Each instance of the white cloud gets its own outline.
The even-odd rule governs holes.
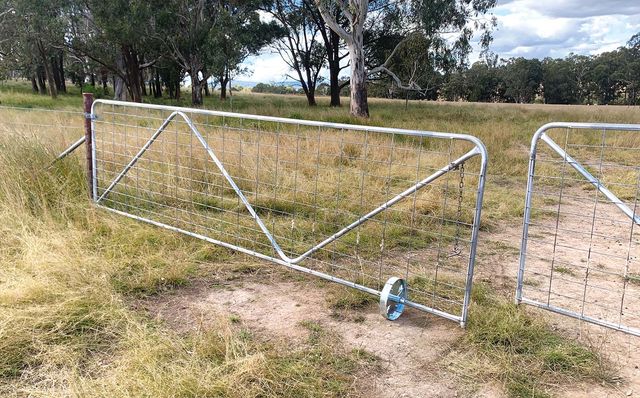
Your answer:
[[[564,57],[570,53],[593,55],[612,50],[624,45],[636,33],[640,32],[640,0],[500,0],[493,12],[498,17],[498,27],[494,34],[494,40],[490,49],[503,58],[523,56],[529,58]],[[250,58],[245,64],[253,72],[237,79],[261,82],[283,81],[290,70],[277,54],[266,52],[259,56]],[[476,42],[475,50],[469,59],[472,63],[479,58],[480,49]]]
[[[237,77],[238,79],[259,82],[264,82],[281,81],[286,80],[286,75],[290,72],[288,66],[282,60],[278,54],[276,54],[266,51],[258,56],[253,56],[246,60],[244,65],[249,69],[249,72]]]
[[[498,17],[498,28],[494,35],[494,42],[491,49],[502,57],[522,56],[531,58],[562,57],[572,52],[582,54],[596,54],[606,51],[610,51],[624,45],[629,38],[640,30],[640,2],[636,0],[570,0],[566,1],[554,0],[503,0],[498,2],[495,12]]]
[[[513,10],[529,10],[534,11],[542,15],[554,18],[585,18],[598,16],[617,15],[633,15],[640,14],[640,2],[633,0],[498,0],[498,7],[508,7]]]

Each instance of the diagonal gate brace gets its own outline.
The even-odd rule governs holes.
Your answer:
[[[174,111],[161,125],[118,175],[114,179],[95,202],[99,203],[112,192],[115,187],[135,165],[142,156],[165,130],[172,120],[179,116],[186,122],[192,132],[207,152],[212,160],[243,203],[245,207],[265,235],[280,258],[288,264],[297,264],[314,253],[343,236],[368,220],[425,187],[447,173],[457,168],[469,159],[482,154],[480,150],[476,147],[457,159],[453,161],[376,208],[311,248],[299,256],[294,258],[287,256],[239,187],[235,182],[197,128],[186,114],[180,111]]]
[[[565,162],[573,168],[587,180],[591,184],[609,199],[614,204],[628,217],[636,224],[640,226],[640,215],[635,215],[634,211],[621,200],[612,192],[603,185],[600,180],[595,177],[556,143],[545,133],[541,135],[541,139],[546,143],[557,153],[563,158]]]

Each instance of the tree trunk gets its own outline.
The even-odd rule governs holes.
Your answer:
[[[53,76],[56,86],[57,92],[66,92],[66,87],[64,73],[64,62],[63,64],[64,53],[60,51],[59,51],[50,58],[50,59]]]
[[[143,70],[141,70],[139,71],[141,86],[141,92],[142,96],[146,96],[148,95],[146,87],[145,76],[145,74]]]
[[[224,101],[227,99],[227,83],[223,78],[220,82],[221,86],[220,91],[220,99]]]
[[[38,91],[38,85],[36,79],[35,74],[32,74],[31,79],[32,91],[35,93],[39,92]]]
[[[159,74],[159,70],[155,69],[155,73],[154,86],[155,86],[154,95],[157,99],[162,97],[162,86]]]
[[[173,87],[174,87],[172,83],[171,82],[167,82],[166,88],[168,92],[169,98],[171,99],[175,99],[175,96]]]
[[[47,52],[45,48],[43,43],[39,40],[37,40],[37,44],[38,50],[40,54],[40,58],[43,66],[46,79],[47,80],[49,93],[52,99],[57,99],[57,90],[55,82],[53,77],[53,73],[51,69],[51,65],[50,61],[47,56]]]
[[[192,105],[200,105],[203,103],[202,92],[202,80],[199,78],[197,70],[195,73],[192,68],[191,78],[192,98]]]
[[[63,86],[63,78],[61,73],[59,61],[59,56],[55,55],[50,58],[52,74],[53,74],[53,78],[58,92],[62,92],[64,91]]]
[[[339,62],[329,62],[330,86],[330,95],[331,99],[330,106],[333,107],[341,107],[340,90],[341,92],[339,81]]]
[[[45,66],[44,65],[46,80],[47,80],[49,93],[52,99],[56,99],[58,94],[57,89],[55,82],[53,78],[53,73],[51,69],[51,66],[47,63],[45,58],[44,62]]]
[[[202,83],[199,78],[195,78],[197,79],[192,79],[192,105],[200,105],[203,103],[202,92]]]
[[[228,78],[225,70],[225,72],[219,77],[220,86],[221,84],[220,93],[220,99],[224,101],[225,100],[227,99],[227,92]]]
[[[65,93],[67,92],[66,86],[66,82],[64,70],[64,52],[60,50],[60,54],[58,58],[58,69],[61,82],[61,91]]]
[[[307,98],[308,104],[310,106],[316,106],[317,104],[315,97],[315,90],[309,90],[305,93]]]
[[[339,76],[340,70],[339,47],[339,36],[335,32],[331,31],[330,34],[331,45],[329,61],[330,85],[330,94],[331,98],[330,107],[341,107]]]
[[[357,117],[369,117],[368,101],[367,94],[367,84],[366,86],[367,75],[365,69],[365,61],[363,47],[363,39],[362,28],[352,37],[356,42],[349,46],[351,69],[350,89],[351,93],[350,98],[350,114]]]
[[[114,94],[114,99],[117,100],[121,101],[125,101],[127,100],[127,96],[125,88],[125,83],[124,81],[121,77],[117,76],[115,77]]]
[[[126,85],[132,101],[137,102],[142,102],[142,94],[139,63],[136,51],[130,45],[122,45],[122,52],[126,77]]]
[[[101,80],[103,92],[104,95],[106,96],[108,92],[108,75],[106,70],[104,69],[100,71],[101,75]]]
[[[208,78],[204,80],[204,88],[205,96],[208,97],[210,96],[209,84],[208,83]]]
[[[117,73],[114,77],[114,100],[125,101],[127,100],[125,89],[125,83],[123,78]],[[123,55],[121,52],[117,54],[116,61],[117,69],[123,73],[125,68]]]
[[[36,75],[37,77],[38,91],[40,95],[46,95],[47,90],[46,85],[45,76],[44,78],[44,73],[41,67],[38,67],[37,70]]]

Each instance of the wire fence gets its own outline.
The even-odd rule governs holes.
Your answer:
[[[101,205],[125,215],[181,232],[376,294],[390,277],[401,277],[408,282],[409,296],[408,305],[464,323],[470,294],[486,160],[485,148],[474,137],[283,119],[98,100],[94,106],[94,198]]]
[[[11,135],[29,136],[39,139],[45,137],[61,148],[65,148],[80,137],[84,135],[83,122],[85,114],[81,111],[54,110],[35,108],[0,106],[0,133]]]
[[[516,300],[530,304],[596,324],[640,335],[640,125],[575,124],[556,123],[542,127],[533,139],[522,246]]]

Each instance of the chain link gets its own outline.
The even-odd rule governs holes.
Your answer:
[[[461,250],[459,245],[460,239],[461,229],[460,227],[462,211],[462,207],[464,188],[464,178],[465,174],[464,163],[459,166],[460,173],[458,199],[457,208],[456,231],[454,242],[454,246],[452,254],[449,257],[459,256],[461,254]]]

